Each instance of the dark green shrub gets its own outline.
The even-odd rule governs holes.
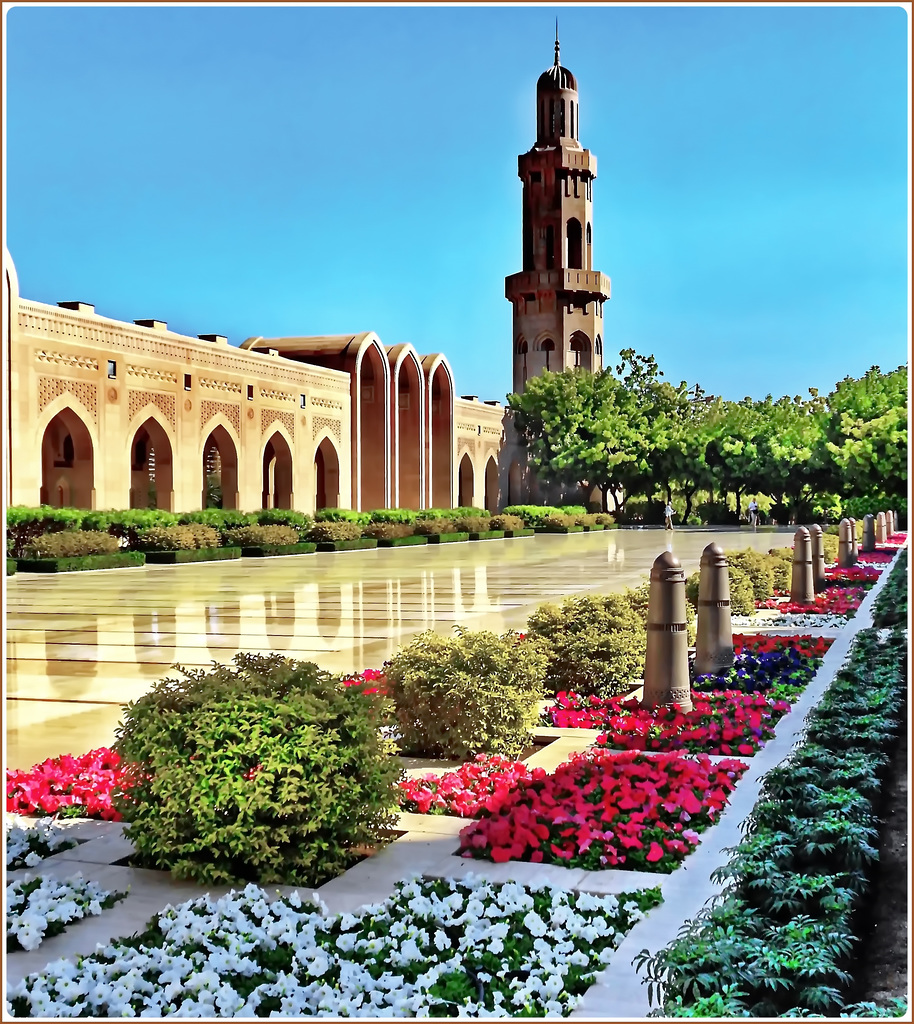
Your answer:
[[[352,521],[332,520],[316,522],[309,531],[308,539],[317,543],[355,540],[362,538],[363,525]]]
[[[483,516],[462,516],[462,517],[452,520],[454,532],[480,533],[495,529],[491,524],[491,518]]]
[[[256,524],[258,513],[244,513],[238,510],[215,508],[207,508],[191,512],[181,513],[178,518],[179,524],[200,524],[208,526],[221,533],[223,530]]]
[[[333,508],[325,508],[317,511],[314,517],[315,523],[353,523],[363,526],[368,524],[371,520],[371,513],[347,509]]]
[[[10,576],[15,574],[17,570],[16,560],[8,557],[6,560],[6,576]]]
[[[503,508],[503,514],[515,515],[523,519],[526,527],[535,527],[543,525],[543,520],[550,515],[562,514],[559,508],[552,506],[520,505],[513,505]]]
[[[398,539],[412,536],[415,531],[414,526],[406,522],[378,521],[368,524],[362,531],[363,536],[379,540]]]
[[[121,550],[111,553],[67,557],[45,558],[21,558],[15,563],[21,572],[51,573],[121,568],[142,566],[147,558],[143,552]]]
[[[688,603],[696,610],[699,596],[700,576],[700,572],[694,572],[686,578],[686,598]]]
[[[21,557],[27,544],[42,535],[65,530],[78,530],[88,510],[67,508],[12,506],[7,509],[7,553],[15,557]]]
[[[891,575],[875,601],[873,612],[874,625],[880,628],[906,622],[908,607],[908,579],[907,575],[908,553],[906,548],[901,550]]]
[[[488,523],[488,528],[494,530],[514,531],[526,528],[524,521],[521,517],[507,514],[500,514],[491,517]]]
[[[543,683],[547,660],[547,645],[536,639],[521,640],[515,632],[499,636],[490,632],[459,629],[455,638],[428,631],[417,636],[386,665],[387,684],[394,703],[402,749],[409,754],[465,760],[483,752],[516,757],[529,745],[538,719],[538,703],[544,696]]]
[[[381,509],[370,512],[370,523],[411,524],[415,522],[419,513],[411,509],[405,509],[396,508],[392,509]]]
[[[127,706],[115,746],[124,761],[136,766],[131,773],[132,787],[114,796],[115,805],[129,823],[126,831],[142,862],[200,884],[226,884],[245,880],[314,886],[352,865],[360,845],[383,841],[395,820],[395,786],[400,770],[390,742],[382,738],[378,727],[385,713],[385,700],[359,686],[347,687],[315,665],[274,656],[236,655],[233,666],[215,666],[210,670],[183,670],[184,680],[160,680],[149,693]]]
[[[299,540],[303,538],[311,527],[313,520],[311,516],[294,510],[273,508],[262,510],[254,514],[259,525],[279,525],[292,527],[297,531]]]
[[[299,543],[299,533],[297,529],[291,526],[281,525],[256,525],[226,530],[221,537],[228,546],[247,547],[276,546],[294,545]]]
[[[449,518],[441,517],[429,519],[418,519],[415,524],[414,531],[417,535],[432,536],[453,532],[455,528],[452,521]],[[430,510],[423,510],[423,515]]]
[[[25,558],[62,558],[115,553],[120,550],[119,540],[109,534],[97,531],[68,531],[41,535],[26,545],[24,552]]]
[[[82,524],[83,529],[107,532],[118,538],[126,541],[128,547],[136,548],[137,532],[141,529],[172,526],[178,522],[178,516],[170,512],[154,509],[142,509],[91,511],[85,514]]]
[[[761,552],[746,549],[725,551],[730,568],[740,570],[749,580],[755,600],[762,601],[768,600],[773,596],[774,586],[774,575],[773,558]]]
[[[139,550],[151,551],[191,550],[197,547],[195,532],[186,524],[168,527],[156,527],[138,530],[134,546]]]
[[[613,696],[627,692],[642,679],[646,644],[646,605],[630,592],[626,594],[591,595],[567,598],[561,605],[547,604],[540,606],[528,619],[528,635],[546,640],[549,646],[549,658],[545,684],[550,691],[573,690],[584,695]]]

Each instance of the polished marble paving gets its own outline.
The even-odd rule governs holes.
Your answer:
[[[646,580],[653,559],[669,545],[689,573],[696,570],[702,549],[713,540],[727,547],[764,549],[789,542],[790,531],[754,533],[744,530],[625,530],[591,534],[545,535],[510,540],[76,573],[53,576],[18,574],[7,581],[6,719],[7,767],[22,768],[63,752],[79,752],[112,742],[122,705],[140,696],[177,664],[203,667],[242,652],[279,652],[342,673],[379,665],[410,637],[428,628],[447,633],[457,624],[498,631],[522,627],[536,605],[574,593],[618,591]]]

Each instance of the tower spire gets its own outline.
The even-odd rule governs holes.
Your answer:
[[[558,26],[558,18],[556,18],[555,39],[555,66],[559,66],[560,62],[560,50]]]

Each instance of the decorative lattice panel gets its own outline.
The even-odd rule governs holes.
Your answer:
[[[40,412],[59,396],[69,393],[76,397],[89,412],[96,423],[97,421],[97,385],[90,382],[68,380],[54,377],[39,377],[38,382],[39,399],[38,404]]]
[[[312,422],[312,438],[316,439],[319,434],[327,427],[339,442],[341,442],[341,426],[339,420],[328,417],[315,417]]]
[[[286,429],[291,439],[294,439],[294,416],[291,412],[285,411],[278,411],[270,409],[261,409],[261,427],[262,433],[266,432],[274,423],[278,422]]]
[[[174,430],[176,427],[175,396],[171,394],[131,389],[129,393],[128,404],[128,420],[132,421],[138,412],[148,404],[156,406],[163,414]]]
[[[201,428],[212,418],[219,414],[224,414],[240,437],[240,408],[237,404],[207,400],[202,400],[200,404],[201,409],[200,416]]]

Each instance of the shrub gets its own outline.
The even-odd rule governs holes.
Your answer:
[[[24,553],[26,558],[63,558],[115,553],[119,551],[119,543],[116,537],[99,531],[67,531],[41,535],[26,545]]]
[[[294,510],[273,508],[261,510],[255,514],[259,525],[279,525],[291,527],[297,531],[299,541],[304,538],[312,524],[313,520],[311,516]]]
[[[839,536],[828,533],[823,533],[822,541],[823,553],[826,563],[836,563],[838,559],[839,547]]]
[[[436,508],[421,509],[417,514],[417,517],[423,520],[447,519],[451,517],[452,509]]]
[[[220,532],[227,529],[256,524],[258,513],[244,513],[238,510],[215,508],[209,508],[180,514],[178,520],[179,524],[200,524],[208,526]]]
[[[773,559],[764,553],[746,549],[725,551],[725,555],[731,568],[741,570],[750,582],[755,600],[764,601],[772,597],[774,589],[774,582]]]
[[[413,525],[407,522],[380,521],[371,523],[363,529],[362,534],[367,537],[378,539],[396,539],[412,536],[415,532]]]
[[[586,514],[577,515],[574,517],[576,525],[591,527],[597,525],[602,525],[602,515],[595,513],[588,513]]]
[[[564,505],[559,507],[561,512],[567,515],[578,516],[582,516],[588,514],[587,508],[583,505]]]
[[[205,549],[216,548],[222,546],[221,531],[216,527],[202,523],[197,523],[194,522],[186,524],[186,527],[194,538],[195,546],[199,549]]]
[[[128,547],[135,548],[138,530],[155,527],[167,527],[178,523],[178,515],[163,510],[145,509],[90,511],[85,514],[82,524],[83,529],[107,532],[120,539],[125,540]]]
[[[316,522],[309,531],[308,539],[317,542],[330,542],[361,539],[362,535],[363,525],[352,521],[332,520]]]
[[[526,527],[534,527],[542,525],[542,521],[549,515],[562,514],[559,508],[551,506],[521,505],[506,506],[503,510],[503,514],[515,515],[523,519]]]
[[[87,510],[68,508],[53,508],[49,506],[41,506],[37,508],[22,506],[12,506],[7,509],[6,517],[7,525],[7,553],[15,557],[21,557],[27,544],[42,535],[67,530],[79,530]]]
[[[538,716],[538,703],[544,696],[543,683],[547,660],[547,647],[540,639],[521,640],[515,632],[499,636],[490,632],[458,629],[456,637],[447,637],[431,631],[418,635],[386,665],[386,676],[405,753],[465,760],[484,752],[516,757],[529,745]]]
[[[606,526],[610,526],[615,524],[615,516],[610,513],[596,513],[596,523]]]
[[[545,528],[563,528],[577,525],[577,516],[558,512],[548,515],[543,518],[538,525]]]
[[[730,601],[731,613],[738,615],[752,615],[756,609],[753,586],[750,577],[741,569],[730,566],[729,571]]]
[[[415,524],[414,531],[417,535],[430,536],[438,535],[447,533],[456,532],[453,522],[449,518],[439,517],[428,519],[418,519]],[[423,516],[428,511],[424,509]]]
[[[542,638],[549,643],[549,658],[546,679],[547,688],[553,693],[564,690],[604,697],[614,696],[627,692],[642,679],[646,646],[646,605],[634,591],[626,594],[591,595],[567,598],[561,605],[547,604],[540,606],[528,619],[529,636]]]
[[[687,601],[693,608],[697,609],[699,596],[700,578],[700,572],[694,572],[686,578],[686,597]]]
[[[315,523],[354,523],[363,526],[368,524],[371,520],[371,513],[347,509],[333,508],[325,508],[317,511],[314,517]]]
[[[195,533],[185,524],[169,527],[154,527],[147,529],[138,530],[135,545],[140,551],[152,551],[191,550],[197,547]]]
[[[773,585],[779,591],[789,592],[791,583],[793,552],[791,548],[778,548],[769,550],[769,554],[772,558]]]
[[[458,519],[472,516],[475,517],[482,517],[486,519],[490,518],[491,513],[485,509],[469,506],[460,506],[446,511],[447,518]]]
[[[370,523],[413,524],[416,520],[419,514],[415,510],[395,508],[393,509],[381,509],[370,512]]]
[[[117,732],[116,752],[133,767],[128,772],[129,787],[115,794],[114,804],[129,823],[127,830],[141,861],[200,884],[226,884],[242,880],[316,886],[352,864],[359,846],[384,839],[395,819],[395,785],[400,768],[378,726],[384,711],[384,697],[361,686],[345,687],[317,666],[277,656],[236,655],[233,666],[215,666],[210,670],[183,670],[184,680],[161,679],[150,692],[128,706]]]
[[[295,527],[284,525],[257,525],[228,530],[223,534],[223,540],[227,545],[238,547],[289,546],[299,543],[299,532]]]
[[[491,524],[491,517],[476,515],[474,516],[463,516],[452,521],[454,532],[465,532],[469,533],[480,532],[484,532],[495,529]]]
[[[488,528],[492,530],[500,530],[509,531],[520,530],[525,528],[524,520],[518,516],[503,514],[490,517]]]

